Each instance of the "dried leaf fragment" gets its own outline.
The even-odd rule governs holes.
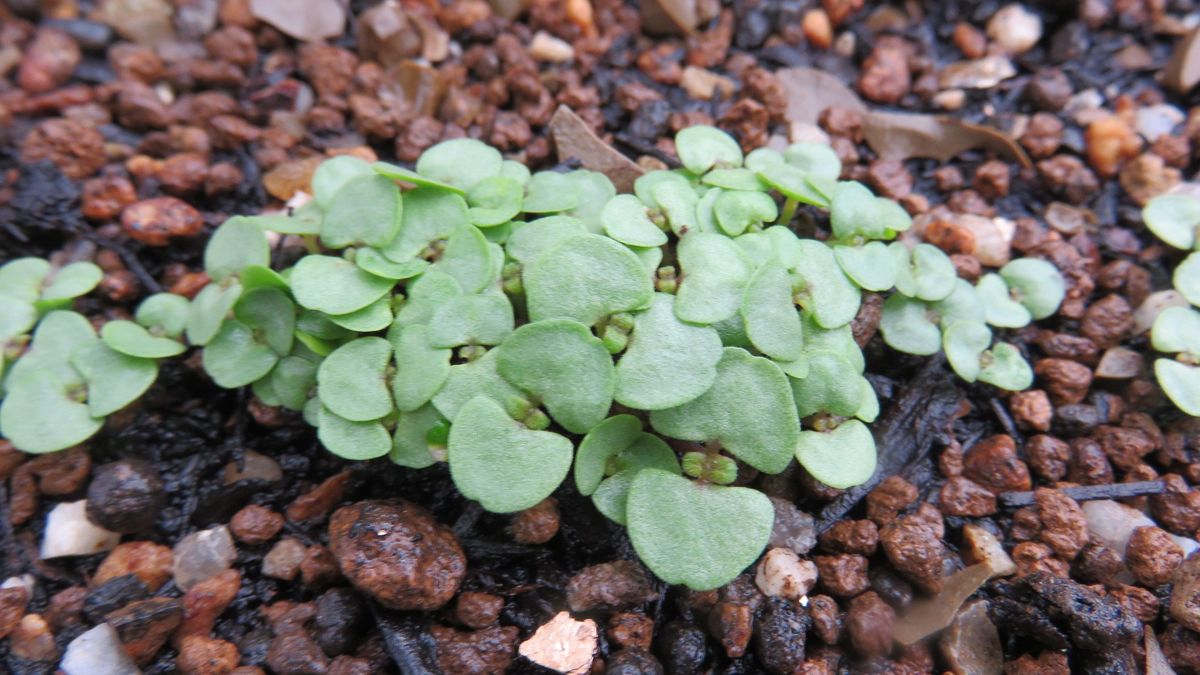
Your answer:
[[[816,125],[821,112],[830,107],[840,107],[866,113],[868,109],[856,93],[842,82],[838,77],[814,68],[798,67],[778,70],[775,74],[783,86],[788,98],[786,116],[789,121]]]
[[[605,174],[620,192],[632,192],[633,182],[645,172],[630,159],[599,139],[583,120],[566,106],[560,106],[550,121],[551,133],[557,148],[559,162],[574,158],[579,159],[584,168]]]
[[[991,565],[980,563],[961,570],[945,579],[943,590],[932,598],[918,600],[913,603],[905,617],[897,622],[895,633],[896,640],[902,644],[912,644],[948,626],[954,618],[963,602],[989,579],[993,571]]]
[[[864,116],[863,129],[866,141],[882,159],[903,160],[912,157],[924,157],[946,161],[967,150],[984,149],[1017,161],[1027,168],[1033,165],[1021,147],[1007,134],[992,128],[959,120],[951,117],[909,113],[873,112]]]
[[[1186,93],[1200,81],[1200,26],[1191,30],[1177,45],[1163,71],[1163,84],[1181,93]]]
[[[568,612],[562,610],[552,620],[538,628],[534,635],[520,645],[519,654],[540,665],[567,675],[582,675],[589,672],[591,667],[598,644],[598,635],[596,623],[590,619],[579,621],[572,619]]]

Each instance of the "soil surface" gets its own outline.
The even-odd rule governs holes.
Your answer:
[[[699,594],[660,583],[641,568],[626,535],[565,482],[550,502],[514,517],[489,514],[458,495],[444,467],[415,471],[378,461],[349,463],[326,453],[300,417],[211,384],[194,356],[166,362],[153,389],[82,448],[35,458],[0,447],[0,670],[52,674],[79,635],[107,623],[143,672],[317,674],[546,672],[533,635],[563,611],[591,623],[595,657],[576,664],[582,673],[1165,673],[1200,673],[1200,559],[1188,558],[1200,528],[1200,426],[1174,410],[1153,381],[1144,305],[1180,258],[1146,233],[1139,210],[1149,198],[1185,183],[1200,158],[1200,106],[1157,76],[1200,17],[1187,0],[975,1],[868,3],[857,0],[659,0],[662,7],[696,17],[690,31],[620,0],[398,0],[11,0],[0,8],[0,262],[26,255],[95,261],[106,273],[99,289],[77,307],[98,321],[127,317],[142,296],[164,290],[192,296],[207,283],[200,262],[207,235],[228,216],[282,209],[324,157],[345,153],[407,164],[443,138],[479,137],[536,170],[559,164],[548,122],[559,104],[571,108],[607,142],[648,170],[676,165],[672,136],[688,124],[717,124],[749,148],[807,140],[830,141],[852,178],[904,204],[925,240],[944,248],[968,281],[1010,257],[1033,256],[1054,262],[1067,280],[1068,296],[1057,315],[1000,337],[1018,346],[1036,369],[1035,388],[1015,395],[963,383],[939,360],[900,356],[876,337],[880,303],[868,300],[855,325],[883,411],[875,426],[881,468],[869,484],[841,492],[819,485],[796,469],[757,482],[778,504],[772,548],[793,569],[817,571],[803,600],[788,599],[753,569],[721,590]],[[126,533],[112,553],[43,560],[38,553],[51,509],[87,498],[91,519]],[[371,562],[403,546],[420,565],[400,570]],[[913,636],[929,598],[949,614]],[[917,127],[887,123],[888,112],[924,113]],[[818,215],[801,210],[795,228],[824,232]],[[371,541],[363,526],[395,535]]]

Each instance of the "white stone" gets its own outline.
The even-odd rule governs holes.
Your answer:
[[[313,41],[340,36],[344,32],[345,12],[341,3],[336,0],[250,0],[250,8],[255,17],[271,25],[287,35],[303,41]]]
[[[1185,114],[1177,107],[1167,104],[1160,104],[1140,108],[1136,113],[1135,123],[1138,133],[1151,143],[1161,136],[1170,134],[1172,130],[1186,119]]]
[[[726,98],[736,89],[734,83],[729,79],[705,69],[694,66],[686,66],[681,76],[680,84],[692,97],[703,100],[708,100],[718,93]]]
[[[807,595],[815,584],[818,576],[817,566],[812,562],[807,560],[802,561],[794,551],[786,548],[773,548],[764,555],[756,570],[755,583],[764,594],[770,597],[781,597],[792,600],[799,600]]]
[[[36,585],[36,580],[34,576],[30,574],[22,574],[24,575],[14,576],[7,579],[2,583],[0,583],[0,589],[17,588],[23,588],[32,596],[34,590]]]
[[[58,504],[48,515],[42,541],[40,554],[42,559],[48,559],[71,556],[89,555],[111,550],[119,543],[120,534],[96,526],[86,517],[86,499],[75,502]]]
[[[543,31],[539,31],[533,37],[528,48],[530,55],[537,60],[555,63],[562,63],[571,61],[574,57],[574,48],[568,43]]]
[[[1107,379],[1128,379],[1136,376],[1142,370],[1143,360],[1141,354],[1134,350],[1124,347],[1116,346],[1107,350],[1102,356],[1095,372],[1096,377]]]
[[[598,633],[596,623],[590,619],[579,621],[572,618],[568,612],[562,610],[552,620],[538,628],[531,637],[520,645],[519,653],[534,663],[567,675],[583,675],[590,672],[598,645]]]
[[[69,643],[59,667],[66,675],[140,675],[140,671],[131,657],[125,650],[114,628],[106,623],[102,623],[77,637]]]
[[[991,577],[1007,576],[1015,573],[1017,569],[1015,563],[1004,549],[1000,541],[988,530],[973,524],[965,524],[962,531],[964,545],[962,551],[964,555],[964,561],[970,564],[984,564],[989,568]]]
[[[1010,54],[1020,54],[1032,48],[1041,39],[1043,32],[1043,25],[1040,17],[1019,4],[1010,4],[997,11],[989,20],[986,27],[988,37]]]
[[[1017,71],[1011,60],[1003,56],[988,56],[977,59],[957,62],[946,66],[939,74],[939,86],[943,89],[961,88],[966,89],[988,89],[1002,81],[1015,76]]]
[[[1157,523],[1138,510],[1112,500],[1089,500],[1081,504],[1090,532],[1123,557],[1129,539],[1134,529],[1144,526],[1157,526]],[[1172,539],[1182,547],[1185,557],[1200,548],[1200,543],[1192,539],[1171,534]]]
[[[286,537],[277,542],[264,557],[262,563],[262,573],[266,576],[290,581],[295,578],[307,553],[307,547],[297,539],[290,537]]]
[[[193,533],[183,538],[173,549],[173,571],[175,584],[185,592],[194,586],[215,576],[230,567],[236,558],[236,548],[228,528],[223,525],[218,527]]]

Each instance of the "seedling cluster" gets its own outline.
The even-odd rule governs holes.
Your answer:
[[[608,518],[627,526],[637,553],[661,579],[703,590],[723,585],[758,557],[773,530],[773,504],[738,472],[780,473],[795,459],[816,479],[840,489],[863,483],[876,471],[875,445],[868,427],[880,410],[851,330],[864,291],[891,293],[884,306],[882,330],[888,345],[917,355],[945,350],[956,373],[1007,389],[1022,389],[1031,383],[1030,368],[1011,344],[992,344],[991,326],[1013,328],[1054,313],[1063,296],[1063,280],[1048,262],[1018,259],[973,286],[957,278],[952,262],[936,247],[895,241],[912,223],[905,210],[856,182],[839,181],[840,161],[827,146],[800,143],[782,152],[761,147],[745,156],[733,138],[713,127],[692,127],[677,134],[676,145],[683,169],[645,173],[630,194],[619,194],[606,176],[588,170],[531,172],[478,140],[445,141],[424,152],[413,170],[344,156],[328,160],[314,173],[312,201],[286,215],[231,218],[215,231],[204,256],[211,282],[189,303],[173,296],[152,296],[138,310],[134,321],[109,322],[97,338],[83,317],[59,310],[47,313],[6,381],[9,393],[0,414],[4,434],[22,449],[44,453],[78,443],[98,429],[104,416],[139,396],[154,378],[154,361],[198,345],[205,370],[222,387],[250,386],[263,403],[301,411],[330,452],[353,460],[383,457],[415,469],[446,461],[460,492],[494,512],[520,512],[548,497],[574,471],[574,483]],[[20,260],[0,269],[0,299],[25,313],[6,311],[2,339],[18,345],[47,302],[88,291],[99,276],[54,293],[69,266],[48,284]],[[288,236],[308,250],[288,268],[272,269],[269,236]],[[802,238],[788,228],[801,205],[829,225],[828,239]],[[43,432],[49,416],[73,433],[47,438]]]
[[[1151,328],[1151,343],[1156,350],[1175,357],[1156,359],[1154,366],[1156,377],[1164,392],[1179,409],[1191,416],[1200,416],[1200,313],[1194,308],[1200,305],[1200,247],[1197,231],[1200,226],[1200,199],[1187,194],[1165,194],[1152,199],[1143,210],[1143,219],[1148,228],[1163,242],[1175,248],[1191,251],[1173,271],[1173,286],[1188,306],[1169,306],[1157,316]]]

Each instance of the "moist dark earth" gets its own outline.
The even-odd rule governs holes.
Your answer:
[[[516,651],[562,610],[597,625],[596,658],[579,673],[1135,673],[1200,673],[1200,607],[1192,604],[1200,568],[1169,535],[1194,539],[1200,526],[1200,426],[1171,408],[1152,378],[1146,324],[1136,313],[1151,293],[1168,288],[1178,258],[1145,231],[1139,210],[1149,198],[1185,183],[1196,170],[1200,117],[1194,94],[1164,83],[1161,71],[1200,18],[1196,4],[1180,0],[864,3],[860,0],[661,2],[697,18],[693,26],[643,20],[636,2],[597,0],[338,2],[331,0],[12,0],[0,7],[0,262],[27,255],[95,261],[106,273],[99,289],[76,307],[99,320],[127,317],[141,297],[164,290],[192,296],[206,283],[200,260],[208,233],[229,216],[276,209],[306,185],[319,158],[346,153],[408,164],[437,141],[469,135],[538,170],[580,160],[558,156],[547,124],[558,105],[570,107],[606,141],[647,170],[677,165],[671,137],[688,124],[716,124],[750,148],[808,139],[830,142],[843,160],[844,174],[901,203],[971,281],[998,255],[1051,260],[1067,278],[1068,298],[1057,315],[1007,336],[1036,368],[1034,389],[1017,395],[957,381],[942,361],[898,355],[875,337],[880,303],[868,300],[855,325],[884,414],[874,425],[881,467],[868,485],[840,492],[817,484],[798,469],[756,483],[785,508],[772,543],[814,562],[820,577],[803,603],[763,594],[752,569],[719,591],[698,593],[660,583],[641,568],[627,536],[565,482],[549,504],[515,517],[489,514],[457,494],[444,467],[412,471],[381,460],[354,464],[328,454],[299,417],[208,382],[195,356],[166,363],[154,388],[81,449],[29,457],[0,442],[0,574],[32,577],[28,589],[0,589],[0,656],[8,673],[52,673],[74,638],[107,621],[145,672],[306,674],[551,672]],[[372,517],[457,542],[465,556],[465,581],[448,596],[433,572],[408,579],[436,609],[396,612],[354,586],[330,534],[330,516],[342,506],[396,498]],[[87,497],[103,521],[129,525],[117,553],[41,561],[38,549],[50,509]],[[1009,568],[973,590],[953,626],[903,647],[892,632],[988,550],[982,532],[998,540]],[[955,119],[996,129],[1002,144],[969,140],[954,157],[897,157],[898,134],[871,137],[867,110],[936,114],[934,147],[956,134]],[[170,549],[194,533],[223,525],[234,531],[232,568],[185,592],[172,577]],[[1148,517],[1123,526],[1126,548],[1098,534],[1084,506],[1116,498]],[[346,17],[341,34],[277,26],[278,10]],[[856,111],[826,86],[797,87],[792,76],[811,68],[830,74],[866,106]],[[1101,361],[1113,348],[1141,356],[1139,365],[1114,373]],[[827,223],[803,209],[793,226],[820,237]],[[428,548],[433,563],[455,556]]]

